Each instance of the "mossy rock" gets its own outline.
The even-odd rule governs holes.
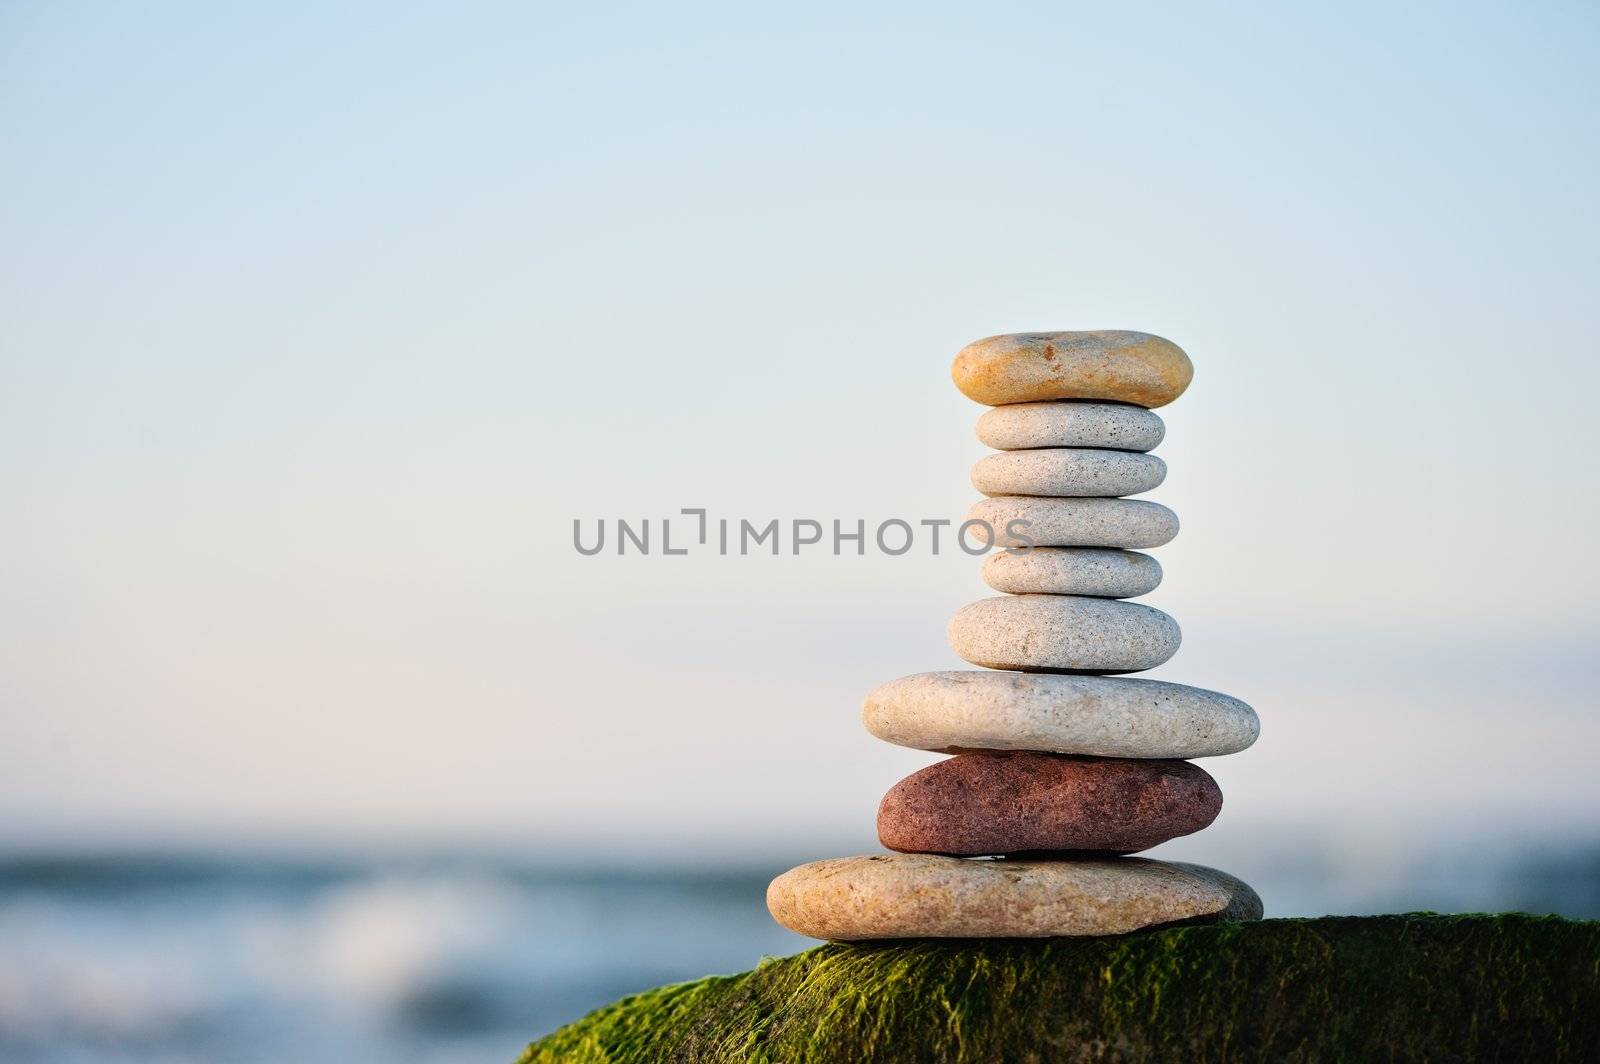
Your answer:
[[[928,941],[824,946],[790,957],[766,960],[752,972],[664,987],[619,1000],[529,1046],[523,1064],[660,1064],[664,1062],[769,1062],[783,1064],[1203,1061],[1600,1061],[1600,923],[1518,915],[1443,916],[1415,914],[1174,927],[1112,938],[1023,941]]]

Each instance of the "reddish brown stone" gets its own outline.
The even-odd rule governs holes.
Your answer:
[[[1217,817],[1223,800],[1219,787],[1207,773],[1191,763],[1174,760],[1084,758],[1033,752],[985,752],[957,755],[913,774],[892,787],[881,803],[877,818],[881,844],[897,851],[969,856],[1071,851],[1135,852],[1204,828]]]

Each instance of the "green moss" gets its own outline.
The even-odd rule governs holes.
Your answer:
[[[662,1062],[770,1062],[776,1064],[1099,1061],[1411,1061],[1532,1060],[1550,1062],[1600,1059],[1600,922],[1573,922],[1554,917],[1411,915],[1182,926],[1113,938],[1030,941],[945,941],[823,946],[792,957],[766,960],[752,972],[664,987],[617,1001],[529,1046],[523,1064],[658,1064]]]

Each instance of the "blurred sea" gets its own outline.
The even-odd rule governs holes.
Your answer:
[[[329,1062],[510,1062],[528,1040],[619,996],[658,984],[748,968],[764,955],[794,952],[811,944],[774,926],[763,908],[764,884],[781,866],[689,872],[667,868],[547,868],[490,857],[358,858],[125,855],[0,857],[0,1061],[43,1064]],[[1600,918],[1600,847],[1510,853],[1496,861],[1474,852],[1432,857],[1377,885],[1358,868],[1303,854],[1250,877],[1274,916],[1429,909],[1448,911],[1516,909]]]

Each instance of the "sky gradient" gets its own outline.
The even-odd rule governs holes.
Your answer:
[[[1010,330],[1132,328],[1174,339],[1196,363],[1194,386],[1164,414],[1169,480],[1153,494],[1184,521],[1151,603],[1181,622],[1185,647],[1153,676],[1228,691],[1258,708],[1264,737],[1246,754],[1205,762],[1228,796],[1222,817],[1185,856],[1278,829],[1470,838],[1486,826],[1596,833],[1600,586],[1588,556],[1597,521],[1597,206],[1600,16],[1593,5],[1268,5],[810,6],[778,13],[731,6],[542,8],[536,5],[102,5],[10,4],[0,15],[0,125],[12,164],[0,169],[0,492],[0,731],[0,841],[23,845],[159,840],[482,840],[700,853],[871,846],[877,798],[930,756],[875,742],[856,721],[866,691],[904,673],[959,666],[942,635],[951,612],[987,592],[966,556],[580,557],[570,545],[573,519],[658,518],[698,505],[735,520],[959,517],[970,502],[976,407],[950,385],[949,360],[968,340]]]

